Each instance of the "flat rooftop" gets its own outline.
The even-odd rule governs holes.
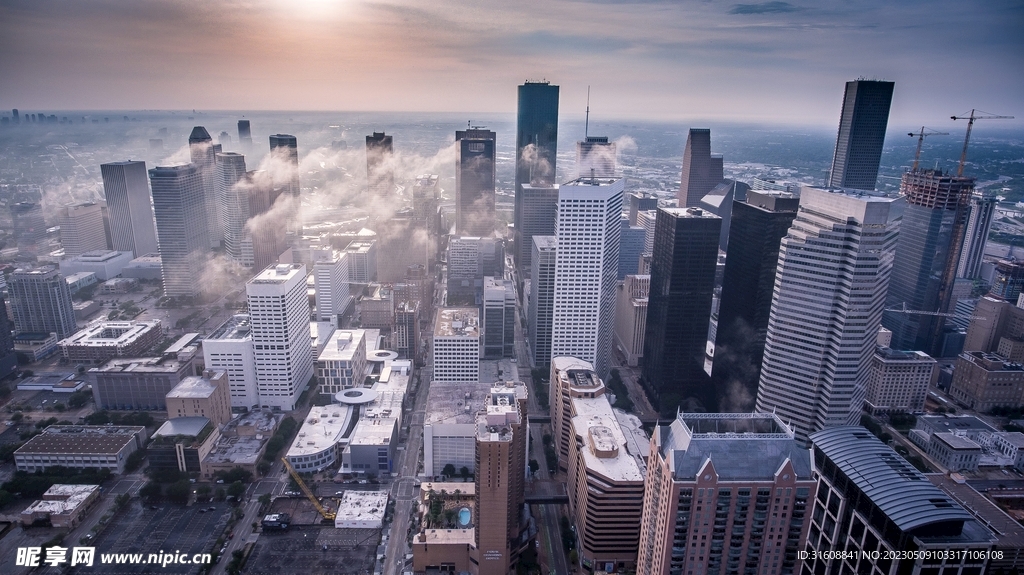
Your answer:
[[[469,545],[475,545],[475,528],[469,528],[465,529],[424,529],[421,534],[415,536],[414,542],[420,542],[428,544]]]
[[[681,413],[678,418],[686,425],[693,437],[705,439],[726,439],[737,434],[754,434],[778,436],[780,438],[793,438],[792,432],[777,418],[770,414],[728,413]]]
[[[348,428],[354,413],[351,406],[337,404],[326,406],[313,406],[304,421],[287,453],[288,458],[317,454],[342,441],[345,432]]]
[[[22,512],[26,514],[38,513],[61,514],[71,512],[84,503],[95,493],[100,489],[100,485],[82,485],[54,484],[42,494],[43,499],[35,501]]]
[[[359,329],[351,330],[345,330],[337,329],[331,336],[324,345],[319,357],[318,361],[352,361],[359,346],[364,340],[366,336],[366,330]],[[363,374],[352,374],[358,378]]]
[[[957,450],[972,450],[981,451],[981,446],[972,440],[968,438],[951,433],[943,432],[933,434],[933,438],[938,439],[952,449]]]
[[[239,340],[251,337],[251,327],[250,316],[247,314],[236,314],[231,317],[220,326],[210,335],[204,338],[210,340]]]
[[[290,280],[300,274],[305,276],[305,267],[301,264],[277,264],[268,267],[249,280],[248,284],[281,284]]]
[[[46,453],[51,454],[75,454],[79,453],[112,455],[117,453],[127,445],[136,441],[136,435],[145,435],[145,427],[137,426],[55,426],[48,426],[42,433],[30,439],[16,451],[16,454]]]
[[[172,357],[163,357],[135,358],[115,358],[108,361],[98,368],[90,368],[89,373],[108,373],[127,372],[150,373],[175,373],[182,369],[187,362],[180,361]]]
[[[131,252],[125,252],[110,250],[91,250],[81,254],[72,259],[82,262],[97,263],[107,262],[108,261],[127,256],[130,261],[131,257]]]
[[[1024,433],[1018,432],[1003,432],[998,434],[998,436],[1011,445],[1019,449],[1024,448]]]
[[[944,474],[928,474],[927,479],[942,491],[949,495],[980,522],[987,526],[992,533],[998,538],[997,547],[1003,549],[1024,549],[1024,526],[1005,513],[1000,507],[965,482],[959,482]]]
[[[209,463],[233,463],[241,465],[257,464],[262,449],[269,439],[267,435],[232,437],[222,435],[218,440],[213,449],[204,460]]]
[[[589,399],[573,399],[574,406],[579,407],[586,403],[585,414],[579,414],[572,418],[572,425],[576,436],[585,438],[581,454],[589,472],[593,472],[616,482],[643,482],[645,469],[638,460],[642,458],[642,454],[629,452],[630,446],[606,397]]]
[[[196,437],[200,436],[205,428],[211,424],[209,418],[198,416],[192,417],[182,417],[169,419],[164,423],[154,432],[153,437],[168,437],[181,436]]]
[[[479,310],[475,308],[442,308],[437,311],[434,334],[435,337],[460,337],[475,338],[481,335]]]
[[[606,186],[611,185],[622,179],[620,178],[583,177],[561,184],[561,188],[577,186]]]
[[[679,208],[673,207],[659,208],[665,212],[676,218],[707,219],[720,219],[720,217],[708,210],[696,207]]]
[[[216,386],[206,378],[198,376],[186,376],[166,394],[166,398],[181,399],[195,398],[198,399],[210,397],[216,391]]]
[[[382,519],[388,502],[388,491],[365,491],[345,490],[337,509],[336,521],[350,521]]]
[[[425,410],[424,425],[439,424],[475,424],[477,414],[484,410],[490,389],[490,384],[477,382],[471,383],[440,383],[432,382],[429,387]]]
[[[972,431],[993,433],[997,430],[990,425],[974,416],[967,415],[961,416],[931,415],[927,415],[918,417],[918,428],[923,423],[935,431],[948,430]]]

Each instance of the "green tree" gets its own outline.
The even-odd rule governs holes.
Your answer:
[[[166,493],[167,498],[171,501],[182,505],[187,504],[191,494],[191,483],[186,479],[182,479],[168,486]]]
[[[11,415],[10,420],[15,423],[19,422],[24,418],[24,414],[22,412],[18,411]]]
[[[539,467],[539,462],[535,459],[530,459],[528,464],[530,469],[531,473],[535,474],[539,471],[540,465]]]
[[[210,486],[206,484],[201,484],[196,489],[196,497],[197,501],[205,501],[209,500],[212,491]]]
[[[161,498],[162,494],[162,489],[160,484],[155,481],[150,481],[140,489],[139,496],[144,499],[153,501]]]
[[[468,479],[470,475],[470,471],[467,466],[462,466],[460,469],[460,474],[464,480],[468,480]]]
[[[229,485],[227,490],[227,494],[234,497],[239,501],[244,494],[246,489],[244,484],[240,481],[235,481]]]
[[[456,471],[455,467],[452,463],[448,463],[443,467],[442,471],[442,475],[447,477],[451,477],[455,475]]]

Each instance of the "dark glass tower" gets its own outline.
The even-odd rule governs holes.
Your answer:
[[[747,201],[735,201],[732,206],[732,218],[722,290],[712,373],[712,380],[721,410],[725,412],[741,412],[752,411],[756,397],[760,366],[763,357],[781,241],[786,234],[797,214],[799,199],[796,195],[785,192],[747,191]]]
[[[694,207],[699,205],[700,200],[724,179],[723,170],[723,156],[711,154],[711,140],[710,129],[691,128],[685,145],[680,189],[677,197],[679,206]]]
[[[375,132],[365,138],[366,146],[368,190],[371,200],[385,198],[394,193],[394,176],[392,168],[388,164],[393,153],[393,138],[382,132]]]
[[[223,229],[221,225],[220,203],[217,199],[217,177],[216,152],[210,133],[202,126],[195,126],[189,136],[190,161],[197,166],[203,179],[204,201],[207,218],[211,247],[218,247],[223,239]]]
[[[894,86],[894,82],[860,80],[846,82],[846,86],[838,134],[832,165],[829,186],[870,190],[874,190],[883,146]]]
[[[721,222],[719,217],[697,208],[662,208],[657,211],[644,349],[643,381],[652,402],[663,416],[673,416],[678,408],[693,412],[718,412],[718,399],[710,386],[704,368]]]
[[[515,247],[514,256],[516,265],[525,276],[529,276],[533,235],[552,235],[554,231],[554,212],[558,189],[550,190],[555,181],[559,87],[545,82],[527,82],[518,87],[518,99],[514,219],[515,233]],[[523,185],[532,185],[540,189],[548,189],[547,195],[535,193],[528,199],[522,196]],[[534,227],[537,222],[545,222],[541,227]],[[541,199],[540,204],[528,201]]]
[[[493,236],[495,224],[495,132],[483,129],[472,128],[467,131],[456,131],[456,234],[466,236],[489,237]]]
[[[269,136],[271,154],[281,160],[287,169],[287,176],[279,185],[284,188],[286,193],[294,197],[298,197],[300,193],[300,189],[298,165],[297,138],[293,135],[281,134],[278,134]]]
[[[948,313],[967,220],[969,205],[974,189],[974,179],[954,176],[933,170],[918,170],[904,173],[900,189],[907,202],[897,242],[894,263],[886,300],[886,308],[906,306],[908,310]],[[919,350],[935,356],[941,355],[941,344],[945,319],[939,316],[886,311],[881,324],[893,332],[890,348],[901,350]]]

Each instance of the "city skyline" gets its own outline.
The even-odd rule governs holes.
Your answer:
[[[420,4],[316,0],[298,6],[267,0],[240,7],[228,2],[202,6],[186,0],[168,0],[138,4],[113,0],[104,3],[6,2],[0,8],[0,74],[11,80],[0,87],[0,98],[8,107],[56,109],[243,109],[445,111],[483,112],[515,109],[515,93],[506,88],[526,80],[549,80],[562,86],[562,109],[584,111],[588,84],[592,86],[592,110],[610,118],[769,120],[808,125],[831,125],[842,100],[834,85],[858,77],[891,80],[902,86],[893,97],[892,123],[916,122],[977,108],[999,112],[1017,107],[1024,80],[1019,59],[1024,43],[1015,32],[1024,20],[1024,8],[1013,1],[979,7],[950,2],[940,6],[896,6],[868,0],[820,5],[772,1],[746,4],[611,0],[510,5],[481,3],[468,8],[453,2]],[[957,79],[934,91],[936,74]],[[473,78],[474,90],[452,91],[467,78]],[[567,21],[576,22],[587,34],[564,29]],[[289,85],[289,90],[266,90],[269,85]],[[335,58],[334,54],[359,54],[352,58]]]

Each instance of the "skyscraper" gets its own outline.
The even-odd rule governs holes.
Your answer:
[[[6,304],[4,297],[0,294],[0,378],[5,378],[13,373],[17,368],[17,358],[14,349],[14,341],[12,335],[13,327],[7,315]]]
[[[524,273],[528,273],[532,244],[532,235],[549,235],[553,233],[554,202],[557,198],[557,191],[552,192],[556,171],[557,131],[559,87],[546,82],[526,82],[518,87],[518,101],[514,221],[516,249],[514,255],[517,267]],[[523,188],[527,185],[535,186],[540,192],[532,194],[530,199],[537,200],[542,196],[550,201],[541,205],[524,203]],[[523,234],[525,229],[539,218],[544,219],[548,226],[533,230],[527,235]]]
[[[749,191],[745,202],[733,202],[731,230],[723,279],[712,373],[712,381],[719,398],[719,409],[725,412],[751,411],[756,397],[760,366],[762,361],[782,238],[786,235],[797,213],[799,197],[787,192]]]
[[[631,226],[627,217],[624,213],[621,220],[619,256],[617,279],[622,280],[628,275],[637,273],[640,259],[646,243],[646,231],[643,227]]]
[[[198,167],[203,179],[204,201],[211,247],[218,247],[223,239],[223,233],[220,214],[221,206],[217,194],[217,168],[215,155],[220,150],[216,150],[209,132],[202,126],[195,126],[189,136],[190,161]]]
[[[645,192],[635,192],[628,194],[628,203],[629,207],[628,216],[628,221],[631,226],[635,226],[639,225],[637,221],[638,211],[656,210],[658,207],[658,200],[656,196]]]
[[[239,141],[240,147],[247,152],[251,150],[252,144],[250,121],[248,120],[238,120],[237,124]]]
[[[723,158],[719,155],[712,155],[710,129],[690,128],[684,150],[680,189],[677,197],[679,207],[695,207],[699,205],[700,200],[724,179],[723,170]]]
[[[209,244],[202,179],[198,169],[193,163],[179,166],[157,167],[149,170],[162,266],[164,294],[171,297],[198,298],[205,294],[209,286],[202,280],[208,258]]]
[[[957,271],[957,277],[972,279],[977,278],[980,272],[985,247],[991,227],[998,201],[994,192],[975,193],[971,200],[962,249],[960,255]]]
[[[47,230],[41,205],[33,202],[18,202],[10,206],[13,236],[18,243],[19,252],[34,254],[42,248],[41,244],[45,237]]]
[[[217,173],[217,193],[225,251],[232,260],[242,263],[242,245],[245,235],[245,224],[249,215],[248,192],[243,182],[246,176],[246,167],[244,155],[232,152],[216,153]]]
[[[390,165],[393,152],[392,136],[388,136],[383,132],[375,132],[371,135],[366,137],[367,176],[369,197],[373,200],[386,198],[394,193],[394,168]]]
[[[551,357],[551,340],[553,313],[555,270],[557,247],[557,239],[553,236],[534,236],[532,240],[530,298],[528,314],[528,330],[530,341],[530,347],[535,365],[542,366],[550,362]]]
[[[483,129],[471,128],[465,131],[456,131],[456,232],[461,235],[485,237],[493,237],[495,226],[495,132]]]
[[[861,79],[846,83],[838,134],[829,180],[829,187],[836,187],[874,190],[883,146],[894,86],[893,82],[865,80]]]
[[[552,357],[563,356],[575,357],[593,364],[599,375],[606,378],[609,371],[615,308],[615,287],[617,278],[620,220],[623,202],[624,180],[586,178],[564,183],[559,190],[556,224],[556,255],[551,344]]]
[[[154,212],[151,202],[145,162],[139,161],[123,161],[104,164],[100,166],[110,223],[112,249],[118,251],[130,251],[137,257],[158,252],[158,243]]]
[[[592,176],[599,178],[614,178],[616,170],[616,159],[617,147],[614,142],[609,142],[608,137],[586,136],[583,141],[578,141],[576,147],[576,169],[578,178],[588,178]]]
[[[247,282],[246,288],[251,324],[252,343],[256,349],[254,360],[260,400],[263,407],[278,408],[290,412],[313,375],[313,355],[309,324],[310,313],[306,283],[306,267],[300,264],[278,264],[266,268]]]
[[[966,226],[969,207],[975,184],[974,178],[952,176],[936,170],[915,170],[904,173],[900,189],[907,202],[896,247],[893,269],[888,288],[886,307],[900,307],[904,305],[910,310],[943,313],[949,312],[953,287]],[[888,311],[883,314],[882,324],[893,332],[890,347],[894,349],[923,351],[935,357],[940,357],[945,317],[917,313],[911,314]]]
[[[61,242],[66,258],[74,257],[93,250],[107,250],[107,240],[104,226],[102,209],[100,205],[92,202],[81,202],[60,207],[57,214],[57,222],[60,227],[60,234]]]
[[[698,208],[660,208],[657,215],[644,346],[643,379],[653,404],[663,415],[670,416],[680,408],[686,411],[718,412],[718,397],[708,385],[704,366],[712,301],[721,218]]]
[[[56,333],[59,340],[74,334],[77,329],[69,285],[54,266],[45,266],[40,268],[17,269],[10,275],[9,284],[11,307],[15,329],[19,333]]]
[[[243,263],[255,269],[264,269],[268,266],[277,263],[280,256],[285,249],[286,222],[281,221],[280,213],[271,211],[284,189],[274,186],[272,177],[266,170],[254,170],[246,173],[243,183],[247,195],[246,200],[248,211],[243,243]]]
[[[904,200],[856,190],[827,190],[801,186],[799,212],[781,246],[756,402],[758,412],[773,412],[792,425],[798,439],[805,441],[810,433],[828,427],[852,424],[858,421],[893,261]]]
[[[297,140],[295,136],[286,134],[270,135],[270,144],[271,154],[279,163],[273,170],[275,174],[280,174],[280,180],[275,182],[275,186],[282,187],[287,194],[298,199],[300,192],[300,184],[298,166]]]
[[[484,338],[483,345],[484,357],[491,358],[513,357],[514,353],[515,299],[515,294],[511,280],[506,280],[487,275],[484,279],[483,286],[482,321]]]
[[[525,183],[518,188],[516,199],[516,216],[515,231],[516,245],[515,254],[517,265],[522,275],[526,278],[531,278],[532,238],[539,236],[552,236],[555,232],[555,219],[559,188],[557,184],[552,185],[544,183],[533,184]]]
[[[315,296],[317,319],[323,321],[337,320],[338,315],[345,312],[349,305],[349,282],[347,253],[330,249],[326,249],[314,254]]]

